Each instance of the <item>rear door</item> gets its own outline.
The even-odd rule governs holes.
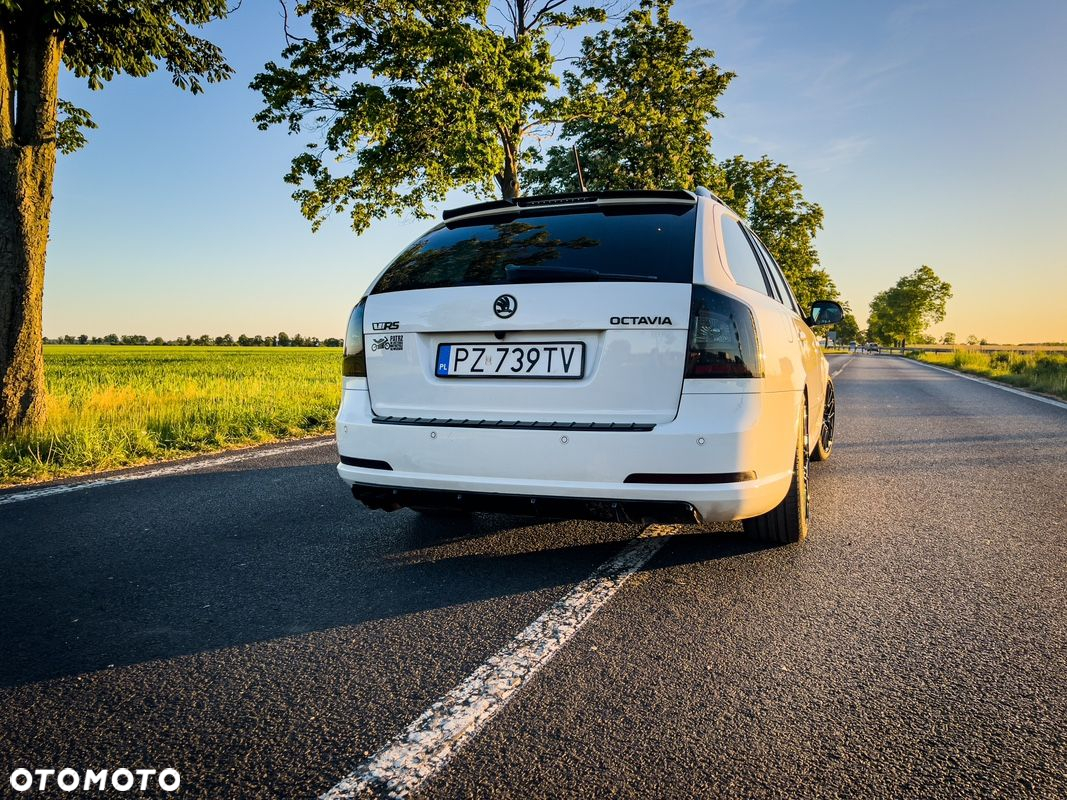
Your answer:
[[[365,328],[368,377],[372,408],[377,416],[507,425],[595,424],[638,425],[666,422],[676,417],[685,363],[693,271],[696,212],[695,203],[676,202],[655,204],[605,203],[578,208],[526,210],[457,220],[434,229],[405,250],[382,275],[366,301]]]
[[[790,310],[791,322],[797,333],[809,400],[809,431],[814,439],[821,421],[821,411],[823,406],[828,378],[828,366],[819,345],[819,339],[805,320],[806,311],[801,309],[779,266],[762,242],[755,234],[750,232],[753,241],[778,294],[783,305]]]

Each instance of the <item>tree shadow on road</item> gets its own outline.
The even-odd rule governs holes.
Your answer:
[[[642,526],[578,521],[543,521],[495,514],[431,521],[409,512],[370,512],[354,502],[337,480],[329,464],[222,473],[174,475],[0,507],[0,557],[11,566],[0,585],[0,639],[6,646],[0,665],[0,686],[11,686],[152,660],[169,658],[538,591],[566,591],[636,535]],[[695,533],[681,537],[644,568],[649,570],[752,552],[758,547],[732,533]]]

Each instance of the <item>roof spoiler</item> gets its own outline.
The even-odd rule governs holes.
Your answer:
[[[523,209],[530,208],[596,204],[602,202],[641,202],[696,203],[697,197],[693,192],[682,190],[617,190],[611,191],[525,196],[510,200],[499,200],[473,204],[443,211],[442,218],[446,221],[466,216],[505,211],[518,212]]]

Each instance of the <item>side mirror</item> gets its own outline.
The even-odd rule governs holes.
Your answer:
[[[806,321],[809,326],[835,324],[843,319],[844,313],[842,306],[837,301],[827,300],[819,300],[814,303],[810,315]]]

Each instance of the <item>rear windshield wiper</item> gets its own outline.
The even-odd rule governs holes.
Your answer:
[[[596,281],[600,280],[619,281],[657,281],[658,277],[654,275],[644,275],[602,272],[596,269],[558,266],[516,265],[510,264],[505,266],[505,272],[509,281],[520,283],[527,282],[540,282],[549,279],[580,281]]]

